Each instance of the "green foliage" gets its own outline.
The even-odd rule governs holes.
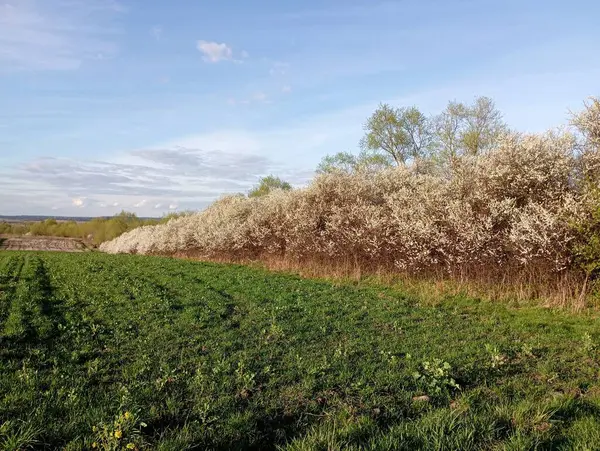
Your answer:
[[[589,191],[588,214],[585,220],[574,224],[574,228],[578,231],[578,239],[574,246],[574,253],[576,261],[587,275],[593,282],[600,276],[600,188],[593,188]]]
[[[35,437],[40,434],[41,430],[36,430],[25,422],[16,423],[10,420],[8,420],[2,423],[0,420],[0,449],[15,451],[29,449],[41,444]]]
[[[317,173],[321,174],[338,172],[351,173],[356,171],[359,165],[357,156],[349,152],[339,152],[333,155],[328,155],[323,158],[317,168]]]
[[[293,189],[290,184],[277,177],[271,175],[266,177],[261,178],[258,185],[251,189],[248,194],[249,197],[259,197],[267,195],[271,192],[276,189],[280,189],[286,191]]]
[[[21,224],[16,224],[4,222],[0,222],[0,234],[6,234],[23,235],[27,233],[29,229],[28,226]]]
[[[600,435],[597,342],[599,333],[596,315],[578,315],[536,308],[513,308],[453,296],[438,304],[408,297],[395,289],[372,284],[330,283],[239,266],[191,262],[163,258],[89,253],[79,254],[0,252],[0,446],[4,449],[277,449],[302,450],[335,449],[365,450],[426,449],[595,449]],[[511,356],[503,365],[492,364],[497,354]],[[429,403],[412,399],[427,394]]]
[[[507,356],[500,352],[497,346],[492,345],[488,343],[485,346],[486,351],[490,354],[490,366],[495,369],[499,368],[507,364],[508,360]],[[531,355],[531,349],[526,346],[520,350],[526,355]]]
[[[436,158],[442,161],[449,161],[461,155],[478,155],[491,149],[496,143],[502,134],[507,131],[507,127],[502,118],[502,114],[497,110],[493,101],[486,97],[478,97],[471,105],[455,102],[450,102],[445,110],[435,119],[436,129],[435,134]]]
[[[368,120],[364,127],[366,134],[361,143],[361,148],[366,151],[375,152],[381,152],[394,161],[396,165],[405,164],[409,161],[414,161],[427,156],[433,143],[434,136],[430,121],[416,107],[402,108],[394,108],[387,104],[381,104]]]
[[[341,172],[349,174],[361,171],[375,172],[393,165],[393,161],[389,155],[373,152],[363,150],[357,155],[347,152],[340,152],[334,155],[325,156],[320,163],[317,169],[317,173],[321,174]]]
[[[413,375],[418,385],[426,394],[437,395],[448,394],[453,390],[459,390],[459,386],[451,375],[452,366],[449,363],[437,358],[430,361],[426,361],[422,362],[421,367]]]
[[[92,428],[95,441],[91,443],[91,448],[106,451],[129,450],[138,450],[145,447],[143,438],[141,428],[146,428],[148,425],[142,422],[138,423],[135,415],[129,411],[117,414],[113,421],[108,423],[102,423]]]
[[[344,172],[350,173],[366,169],[376,171],[392,165],[399,165],[428,162],[443,165],[452,164],[456,158],[466,155],[478,155],[491,149],[508,129],[491,98],[479,97],[470,105],[451,101],[442,113],[432,118],[427,117],[415,107],[396,108],[382,103],[368,119],[364,127],[366,133],[360,143],[362,151],[358,156],[348,152],[342,152],[324,157],[317,170],[318,173]],[[577,124],[584,123],[583,116],[577,116]]]
[[[164,224],[170,221],[170,220],[177,219],[183,217],[189,216],[195,213],[194,211],[190,210],[186,211],[176,212],[172,212],[164,215],[163,216],[159,221],[160,224]]]

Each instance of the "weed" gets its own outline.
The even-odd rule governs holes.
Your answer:
[[[447,394],[452,391],[460,389],[459,385],[456,382],[451,376],[451,372],[452,368],[450,364],[438,358],[436,358],[431,361],[423,361],[419,370],[414,373],[413,376],[419,386],[426,394],[437,395]]]
[[[582,341],[582,348],[585,353],[588,354],[596,350],[597,346],[590,333],[586,332],[583,336]]]
[[[496,369],[500,368],[508,363],[508,357],[500,352],[498,349],[498,347],[490,344],[486,344],[485,347],[486,350],[490,356],[490,364],[491,368]]]

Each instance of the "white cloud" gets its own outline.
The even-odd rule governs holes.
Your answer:
[[[197,49],[204,55],[203,57],[204,61],[211,63],[217,63],[221,61],[233,61],[233,52],[231,48],[227,44],[223,43],[212,42],[201,40],[197,41]]]
[[[178,208],[178,205],[176,204],[170,204],[169,207],[170,210],[174,210]]]
[[[135,208],[140,208],[145,206],[147,202],[148,201],[144,199],[135,204],[134,205]]]
[[[155,205],[154,208],[156,209],[160,209],[162,208],[162,204],[159,203]]]
[[[73,206],[80,208],[84,207],[85,205],[85,198],[73,198],[72,201]]]
[[[290,85],[284,85],[281,89],[282,92],[285,93],[289,93],[293,90],[292,89]]]
[[[244,51],[241,52],[241,57],[245,59],[249,58],[250,56],[248,52],[244,50]]]

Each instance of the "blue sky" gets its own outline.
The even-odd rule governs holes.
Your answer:
[[[364,121],[381,101],[400,106],[416,105],[429,115],[439,112],[449,100],[469,101],[480,94],[492,97],[511,127],[537,132],[566,122],[569,109],[578,110],[586,97],[600,94],[600,60],[595,55],[600,44],[600,3],[594,0],[551,1],[524,0],[318,1],[85,0],[0,0],[0,214],[109,215],[124,209],[158,217],[168,211],[203,207],[222,193],[246,191],[262,175],[275,173],[299,185],[307,182],[320,158],[329,153],[356,149]]]

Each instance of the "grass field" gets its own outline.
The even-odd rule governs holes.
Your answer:
[[[403,295],[394,289],[364,283],[339,285],[243,267],[189,262],[153,257],[115,256],[93,253],[69,254],[0,252],[0,449],[257,449],[316,450],[355,449],[515,449],[600,449],[600,327],[595,312],[575,314],[527,307],[517,308],[456,297],[435,304]]]

